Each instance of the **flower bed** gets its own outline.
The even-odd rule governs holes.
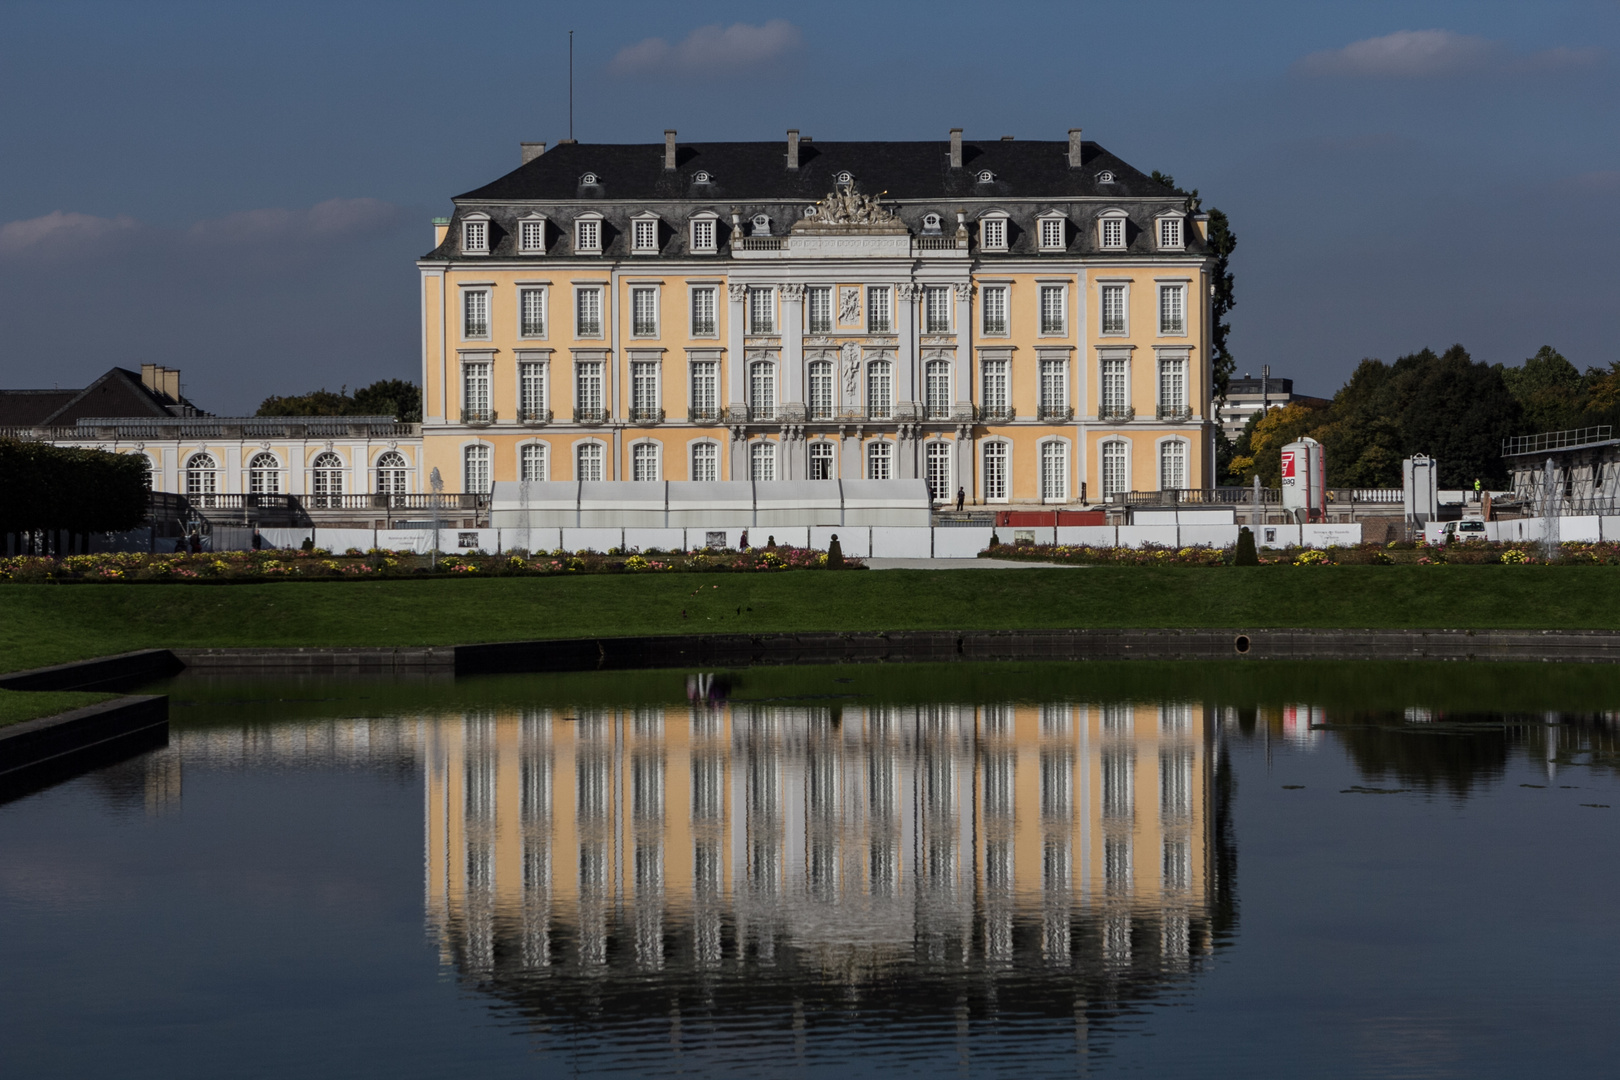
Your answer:
[[[1540,545],[1468,541],[1436,546],[1419,541],[1382,545],[1367,543],[1347,547],[1262,549],[1259,564],[1302,567],[1344,565],[1521,565],[1544,564],[1548,561]],[[1079,565],[1166,565],[1223,566],[1232,564],[1233,548],[1190,547],[1177,549],[1148,546],[1133,548],[1020,544],[992,546],[979,553],[978,557]],[[1567,542],[1561,545],[1557,563],[1580,565],[1620,565],[1620,543]]]
[[[339,556],[325,551],[273,551],[184,554],[108,553],[57,558],[26,556],[0,558],[0,583],[137,583],[150,582],[195,583],[487,576],[492,577],[617,573],[727,572],[750,573],[827,569],[827,552],[801,548],[775,547],[741,550],[658,551],[597,553],[589,551],[524,554],[454,554],[432,557],[408,552],[353,549]],[[863,569],[861,559],[845,558],[845,568]]]

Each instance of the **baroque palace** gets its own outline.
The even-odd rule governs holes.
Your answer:
[[[1115,492],[1209,486],[1213,459],[1207,221],[1184,198],[1073,131],[1065,141],[946,142],[816,142],[793,130],[783,142],[685,144],[668,130],[663,145],[523,144],[520,168],[455,200],[454,216],[435,220],[436,247],[421,260],[425,471],[437,468],[451,491],[486,492],[495,481],[925,479],[936,501],[1055,503],[1100,501]]]

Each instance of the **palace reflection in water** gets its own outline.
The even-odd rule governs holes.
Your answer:
[[[671,998],[651,992],[657,974],[679,998],[681,981],[717,972],[752,975],[743,1007],[762,1005],[786,982],[795,997],[836,988],[847,997],[876,982],[925,994],[947,990],[937,976],[1039,975],[1003,1007],[1066,1010],[1096,996],[1131,996],[1186,973],[1212,951],[1228,862],[1218,850],[1217,748],[1211,719],[1201,704],[1085,704],[807,708],[701,703],[689,707],[583,711],[576,716],[542,709],[467,715],[430,726],[425,749],[428,915],[447,956],[467,978],[547,1012],[575,1008],[575,996],[545,993],[560,980],[586,979],[599,1007],[618,977],[637,990],[613,1007],[667,1012]],[[1076,992],[1050,997],[1054,977]]]

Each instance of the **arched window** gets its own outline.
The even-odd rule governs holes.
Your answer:
[[[774,481],[776,477],[776,443],[764,439],[750,445],[750,479],[757,481]]]
[[[396,451],[388,451],[378,458],[376,466],[376,492],[380,494],[393,495],[404,495],[407,491],[408,466],[404,457]]]
[[[834,415],[836,387],[834,366],[829,360],[813,361],[809,366],[809,414],[812,419],[831,419]]]
[[[185,489],[188,497],[204,506],[211,506],[218,489],[217,472],[217,461],[207,452],[200,452],[193,455],[188,459],[185,472]]]
[[[928,362],[925,369],[925,401],[926,415],[930,418],[945,418],[949,416],[951,401],[951,365],[947,360],[937,359]]]
[[[1068,493],[1068,443],[1058,440],[1054,440],[1041,444],[1041,496],[1043,501],[1066,501]]]
[[[485,445],[471,445],[464,448],[464,492],[470,494],[488,494],[491,486],[491,448]]]
[[[867,370],[867,398],[868,414],[871,419],[889,419],[893,413],[893,364],[884,358],[869,362]]]
[[[1179,490],[1186,487],[1186,444],[1178,440],[1171,440],[1160,444],[1160,490]]]
[[[983,494],[986,501],[1003,501],[1009,498],[1009,445],[1003,441],[989,441],[984,444],[982,457],[983,463],[982,478]]]
[[[867,464],[866,477],[870,480],[889,480],[893,474],[893,444],[885,440],[874,440],[867,444]]]
[[[832,443],[825,441],[817,441],[809,444],[809,478],[813,480],[831,480],[836,478],[835,461],[835,449]]]
[[[701,482],[714,482],[718,480],[718,446],[711,442],[701,442],[693,445],[691,451],[691,480]]]
[[[775,418],[776,406],[776,365],[769,361],[756,361],[750,365],[749,402],[751,418],[755,420],[770,420]]]
[[[312,464],[312,492],[315,506],[322,507],[340,506],[344,488],[344,467],[342,459],[336,454],[331,452],[324,452],[317,456]]]
[[[543,482],[549,480],[549,461],[548,448],[545,443],[529,443],[520,447],[520,480],[526,482]]]
[[[1104,498],[1128,490],[1127,470],[1128,452],[1128,444],[1121,441],[1113,441],[1102,444],[1101,476]]]
[[[643,442],[632,445],[632,481],[651,482],[659,480],[659,445],[651,442]]]
[[[249,481],[248,490],[250,494],[277,494],[281,491],[280,476],[280,462],[274,454],[267,452],[262,452],[253,456],[249,463],[248,477]]]
[[[576,479],[580,481],[600,481],[604,479],[604,457],[602,444],[592,442],[579,444],[576,453]]]
[[[925,456],[925,478],[933,500],[949,502],[953,496],[951,469],[951,444],[943,441],[926,443]]]

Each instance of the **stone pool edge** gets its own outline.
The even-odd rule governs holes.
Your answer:
[[[130,695],[62,713],[28,720],[0,728],[0,798],[44,784],[59,776],[73,774],[98,764],[118,760],[142,751],[168,744],[168,697],[163,695]]]

